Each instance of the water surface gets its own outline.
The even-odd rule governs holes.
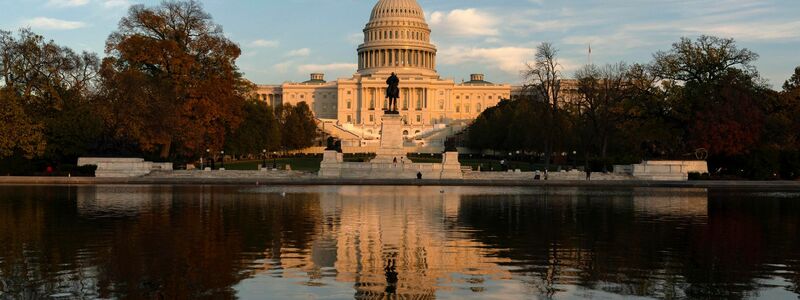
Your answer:
[[[0,299],[73,299],[96,298],[141,299],[482,299],[590,298],[741,298],[798,299],[800,291],[800,192],[746,192],[694,189],[620,189],[612,190],[574,189],[443,187],[254,187],[178,186],[1,186],[0,191]]]

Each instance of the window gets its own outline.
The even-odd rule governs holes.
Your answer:
[[[476,112],[480,113],[482,110],[482,106],[480,103],[476,105]]]
[[[460,113],[460,105],[456,105],[455,107],[455,111],[456,113]]]
[[[347,91],[347,95],[351,95],[352,92],[349,90]]]
[[[369,115],[369,120],[370,122],[374,122],[374,115]]]
[[[300,96],[301,99],[304,99],[304,96],[306,95],[302,94]]]
[[[421,115],[416,115],[416,121],[417,123],[421,123],[422,119],[421,120]]]
[[[348,100],[346,104],[347,109],[351,109],[351,101]]]
[[[467,95],[466,97],[465,95],[465,99],[468,100],[470,99],[470,96]]]
[[[493,99],[493,96],[490,95],[489,97],[488,95],[488,99],[491,100]]]
[[[402,134],[404,135],[402,136],[408,136],[409,135],[409,131],[408,130],[404,130]]]
[[[444,109],[444,100],[441,100],[440,98],[439,103],[439,109],[442,110]]]
[[[465,113],[470,113],[470,106],[471,105],[467,104],[465,106]]]
[[[352,117],[351,115],[347,115],[346,119],[347,123],[352,123]]]
[[[460,96],[456,96],[455,99],[458,99],[456,100],[460,99]]]

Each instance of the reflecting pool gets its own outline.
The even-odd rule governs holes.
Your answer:
[[[188,299],[529,299],[552,298],[740,298],[797,299],[800,294],[800,192],[753,192],[695,189],[629,189],[437,187],[365,187],[101,186],[0,186],[0,299]]]

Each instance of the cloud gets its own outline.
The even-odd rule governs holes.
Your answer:
[[[101,5],[105,8],[121,8],[130,6],[130,3],[126,0],[103,0]]]
[[[474,8],[468,8],[466,9],[456,9],[449,12],[444,12],[436,11],[431,13],[428,21],[435,31],[447,34],[459,36],[495,36],[500,34],[497,28],[498,20],[490,14]]]
[[[273,65],[272,69],[273,68],[276,71],[282,73],[286,73],[294,62],[292,61],[286,61]]]
[[[249,44],[253,47],[268,48],[276,47],[279,45],[279,41],[260,39],[258,39],[253,41]]]
[[[297,71],[303,73],[319,72],[334,71],[355,71],[358,66],[357,64],[347,63],[332,63],[330,64],[306,64],[298,66]]]
[[[363,42],[364,40],[364,34],[362,33],[350,33],[352,34],[348,34],[346,38],[347,42],[353,45],[357,45]]]
[[[525,66],[526,62],[532,60],[536,50],[532,48],[518,47],[480,48],[476,47],[452,46],[441,50],[439,55],[437,55],[442,65],[457,65],[465,63],[475,63],[499,69],[510,74],[518,74]]]
[[[45,4],[48,6],[55,7],[75,7],[87,5],[90,1],[88,0],[47,0],[49,1]]]
[[[307,48],[299,48],[301,49],[297,49],[289,51],[286,55],[292,57],[305,57],[310,55],[311,51],[311,49]]]
[[[30,19],[23,22],[26,27],[31,27],[32,29],[51,30],[72,30],[86,27],[88,25],[83,22],[73,21],[69,21],[51,18],[43,17],[35,17],[37,18]]]

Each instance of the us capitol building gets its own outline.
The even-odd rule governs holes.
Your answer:
[[[496,84],[486,81],[483,74],[471,74],[469,82],[457,83],[451,79],[442,79],[436,71],[437,49],[430,41],[431,30],[426,22],[422,8],[415,0],[379,0],[373,9],[369,20],[364,29],[364,42],[357,49],[358,71],[350,78],[340,78],[335,81],[325,81],[323,73],[312,73],[310,80],[300,83],[286,83],[279,85],[259,85],[257,93],[260,99],[273,106],[306,102],[311,108],[317,119],[321,130],[342,140],[345,147],[361,152],[369,152],[368,148],[376,146],[380,137],[381,116],[388,103],[385,97],[386,79],[394,71],[401,80],[398,107],[403,119],[403,135],[409,152],[430,150],[435,152],[441,148],[445,138],[461,131],[484,110],[495,105],[502,99],[511,99],[512,86],[508,84]]]

